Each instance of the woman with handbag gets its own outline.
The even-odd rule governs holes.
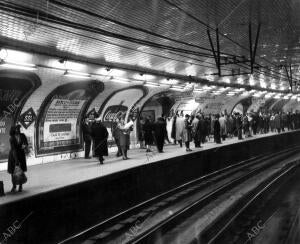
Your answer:
[[[16,185],[20,185],[18,191],[21,192],[23,188],[22,189],[22,185],[27,181],[27,179],[24,173],[25,172],[27,171],[26,157],[26,153],[28,150],[28,142],[26,137],[24,133],[20,133],[20,125],[16,125],[18,126],[12,126],[10,130],[10,144],[11,148],[9,153],[8,162],[8,173],[11,174],[13,187],[12,188],[11,192],[15,192],[16,190]]]

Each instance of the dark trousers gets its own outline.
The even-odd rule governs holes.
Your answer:
[[[164,139],[165,138],[156,138],[156,145],[159,152],[162,152],[163,151]]]
[[[190,142],[188,141],[184,143],[186,144],[185,145],[188,150],[190,147]]]
[[[201,145],[201,144],[200,140],[194,140],[195,147],[200,147]]]
[[[182,140],[178,140],[178,142],[180,145],[181,148],[182,146]]]
[[[90,154],[91,144],[91,140],[86,140],[85,143],[85,158],[88,158]]]
[[[241,140],[242,138],[242,129],[238,129],[238,139]]]
[[[120,146],[120,143],[119,138],[115,137],[114,137],[114,139],[118,149],[117,154],[117,156],[121,156],[122,154],[122,150]]]

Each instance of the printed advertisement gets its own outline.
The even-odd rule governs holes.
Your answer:
[[[37,142],[38,142],[37,149],[38,154],[53,154],[82,149],[83,143],[81,133],[81,125],[83,118],[90,103],[99,93],[103,91],[104,86],[94,84],[96,81],[85,82],[68,83],[57,88],[47,97],[42,105],[42,111],[37,120],[38,125]]]
[[[115,146],[115,142],[112,136],[112,128],[117,125],[116,124],[116,119],[123,114],[126,115],[126,120],[129,113],[128,109],[133,107],[136,102],[144,96],[144,92],[142,89],[136,88],[130,88],[132,89],[128,89],[120,91],[114,94],[107,102],[102,110],[101,116],[101,120],[102,120],[104,125],[106,126],[109,133],[108,144],[110,146]]]

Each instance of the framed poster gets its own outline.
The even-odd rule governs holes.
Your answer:
[[[101,119],[103,123],[106,127],[109,133],[108,142],[108,146],[115,146],[115,141],[112,135],[112,128],[117,124],[116,119],[120,116],[125,116],[126,121],[129,115],[134,116],[137,110],[136,109],[132,109],[138,101],[146,95],[146,91],[142,87],[138,86],[124,89],[116,92],[111,95],[106,101],[100,109],[101,113]]]
[[[57,154],[68,151],[72,151],[82,149],[83,142],[81,135],[81,122],[91,101],[101,92],[104,90],[104,84],[96,81],[86,81],[82,82],[69,83],[58,87],[48,95],[41,107],[37,120],[36,136],[37,148],[37,155]],[[98,85],[93,84],[97,82]]]

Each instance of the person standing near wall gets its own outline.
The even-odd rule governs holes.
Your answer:
[[[117,125],[119,121],[119,118],[116,118],[116,120],[111,122],[112,123],[111,128],[112,135],[114,139],[117,146],[117,152],[116,156],[118,157],[122,156],[122,151],[120,145],[120,131]]]
[[[122,151],[123,159],[124,160],[130,159],[127,156],[127,151],[129,150],[130,140],[130,132],[132,129],[133,125],[133,121],[131,120],[126,124],[125,125],[125,120],[124,116],[121,117],[117,126],[120,131],[120,146]]]
[[[107,143],[108,133],[107,128],[104,126],[99,117],[95,119],[95,123],[92,126],[92,136],[94,144],[94,155],[99,158],[100,165],[101,163],[102,165],[104,160],[103,156],[108,156],[108,147]]]
[[[83,138],[85,146],[85,159],[89,159],[92,158],[88,155],[90,155],[90,151],[91,147],[92,137],[91,132],[92,134],[91,127],[92,126],[91,122],[88,117],[85,117],[84,121],[83,121],[81,129],[82,129]]]
[[[176,141],[178,141],[180,145],[181,148],[182,146],[183,137],[184,123],[184,117],[180,116],[181,117],[177,117],[176,122]]]
[[[166,123],[164,119],[165,118],[159,117],[154,125],[153,130],[154,131],[154,135],[157,147],[159,153],[161,153],[163,152],[163,148],[165,137],[166,132],[167,134],[166,127]]]
[[[146,147],[146,152],[151,152],[151,146],[153,143],[153,133],[152,135],[153,126],[152,119],[149,115],[146,119],[144,124],[142,128],[144,136],[145,143]]]
[[[15,168],[17,165],[21,168],[23,172],[27,172],[26,155],[26,151],[28,147],[28,142],[26,137],[25,134],[21,133],[20,130],[21,125],[16,125],[18,126],[12,126],[10,130],[10,146],[11,148],[9,153],[8,162],[8,168],[7,170],[10,175],[11,173],[13,188],[12,186],[11,192],[15,192],[16,190],[16,184],[14,181],[13,176]],[[22,184],[19,184],[19,188],[18,190],[20,193],[23,189]]]
[[[215,143],[220,144],[221,144],[221,128],[219,120],[219,116],[220,118],[219,114],[216,114],[214,120],[213,119],[214,123],[213,127],[214,131],[214,139]]]
[[[185,117],[184,121],[184,125],[182,135],[183,135],[182,138],[185,143],[186,149],[187,152],[192,151],[190,148],[190,141],[192,141],[192,135],[191,133],[192,127],[190,119],[190,115],[186,114]]]

